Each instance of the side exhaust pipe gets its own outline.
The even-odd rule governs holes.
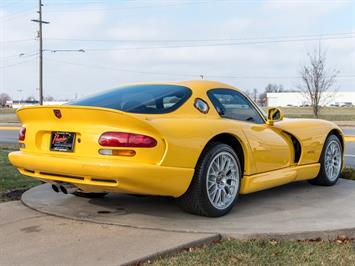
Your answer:
[[[71,194],[79,190],[80,189],[75,186],[71,184],[67,183],[61,183],[59,186],[61,192],[63,192],[65,194]]]

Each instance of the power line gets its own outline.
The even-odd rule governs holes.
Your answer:
[[[0,69],[10,68],[16,66],[28,63],[29,62],[35,61],[33,60],[37,58],[34,57],[32,58],[30,58],[30,59],[19,62],[6,65],[2,66],[0,64]]]
[[[87,11],[98,11],[102,10],[103,11],[124,10],[137,9],[156,8],[175,7],[179,6],[192,5],[196,5],[213,3],[224,2],[229,2],[233,3],[233,1],[229,0],[220,0],[215,2],[213,1],[204,1],[184,2],[179,2],[167,4],[147,5],[137,6],[117,7],[105,7],[99,8],[95,7],[91,7],[83,9],[77,10],[68,9],[64,10],[56,9],[51,10],[47,10],[47,12],[54,13],[59,13],[63,12],[67,13],[68,12],[72,12],[76,13],[79,12],[81,13]]]
[[[196,78],[201,76],[201,74],[181,73],[158,72],[152,71],[146,71],[127,69],[118,68],[113,66],[101,65],[85,64],[73,62],[59,60],[49,59],[45,59],[52,62],[64,64],[84,67],[89,68],[107,70],[140,74],[154,75],[167,76],[173,76],[194,77]],[[237,76],[233,75],[225,75],[207,74],[202,75],[208,78],[218,78],[241,79],[293,79],[300,78],[300,76],[249,76],[241,75]],[[355,78],[355,74],[353,75],[340,75],[336,78]]]
[[[291,36],[291,35],[285,36],[287,35],[275,36],[258,37],[240,38],[222,38],[200,39],[153,39],[149,40],[145,39],[96,39],[62,38],[47,38],[44,40],[51,41],[60,41],[95,42],[145,42],[149,43],[166,42],[170,42],[174,43],[181,42],[209,42],[226,41],[261,40],[285,39],[296,38],[312,38],[310,37],[319,38],[323,38],[335,36],[354,35],[355,32],[346,32],[342,33],[335,33],[321,34],[299,35],[295,35]]]
[[[0,43],[5,43],[3,44],[9,43],[13,43],[28,42],[36,40],[34,38],[30,38],[28,39],[24,39],[14,40],[0,41]]]
[[[18,53],[6,56],[0,57],[0,59],[6,59],[10,58],[23,56],[26,55],[31,55],[35,53],[35,51],[30,51],[32,52],[22,53]],[[37,53],[38,55],[38,52]]]
[[[355,35],[355,32],[348,32],[346,33],[320,34],[305,35],[283,36],[256,37],[244,38],[222,38],[200,39],[154,39],[150,40],[144,39],[90,39],[56,38],[46,38],[45,41],[63,41],[86,42],[123,42],[156,43],[185,43],[192,42],[190,43],[199,42],[215,42],[238,41],[251,41],[253,40],[258,42],[263,41],[263,42],[274,41],[289,41],[309,39],[314,40],[314,39],[318,40],[320,39],[335,38],[335,37],[339,38],[343,37],[348,38],[354,37],[348,35]]]
[[[27,9],[18,10],[20,11],[16,12],[0,17],[0,20],[4,21],[8,21],[12,19],[16,18],[21,15],[28,13],[30,13],[34,11],[34,8],[29,8],[31,9],[25,8]]]
[[[317,38],[312,38],[286,39],[272,40],[250,41],[234,42],[224,43],[202,44],[177,45],[172,45],[150,46],[131,47],[109,48],[83,48],[83,50],[88,51],[94,52],[113,51],[118,51],[139,50],[143,50],[166,49],[190,48],[199,47],[223,47],[230,46],[249,45],[253,45],[251,44],[257,45],[275,43],[275,44],[280,43],[299,42],[312,41],[327,40],[348,39],[355,38],[355,36],[347,36],[339,37],[333,36],[335,37]],[[50,50],[52,49],[47,49]]]
[[[12,2],[8,1],[10,2],[4,5],[0,6],[1,9],[8,8],[8,7],[13,5],[17,5],[21,3],[21,1],[14,1]]]

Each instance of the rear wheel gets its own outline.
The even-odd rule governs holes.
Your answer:
[[[330,135],[327,139],[324,146],[321,157],[320,164],[321,165],[319,174],[316,178],[309,181],[310,183],[315,185],[330,186],[334,185],[338,180],[340,176],[343,163],[343,157],[342,146],[338,137],[334,135]]]
[[[211,143],[202,155],[197,165],[193,179],[186,193],[178,199],[178,203],[182,209],[190,213],[213,217],[221,216],[229,212],[234,206],[239,195],[241,178],[241,170],[239,158],[231,147],[225,144],[219,143]]]
[[[77,191],[72,194],[79,197],[90,198],[100,198],[105,196],[109,193],[88,193],[80,191]]]

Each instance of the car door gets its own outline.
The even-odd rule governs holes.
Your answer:
[[[208,96],[219,114],[224,118],[234,120],[236,124],[236,127],[241,127],[247,139],[251,151],[252,163],[254,169],[254,173],[260,173],[284,168],[290,166],[292,153],[287,137],[279,129],[266,125],[264,118],[262,116],[251,101],[240,92],[232,89],[213,89],[208,91]]]

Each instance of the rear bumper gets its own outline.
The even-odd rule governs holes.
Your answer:
[[[24,175],[40,179],[46,182],[67,182],[75,185],[84,191],[91,192],[115,192],[157,195],[172,196],[177,197],[182,195],[187,189],[194,173],[194,169],[185,168],[167,167],[156,165],[132,162],[114,159],[75,158],[62,157],[17,151],[9,154],[9,160]]]

